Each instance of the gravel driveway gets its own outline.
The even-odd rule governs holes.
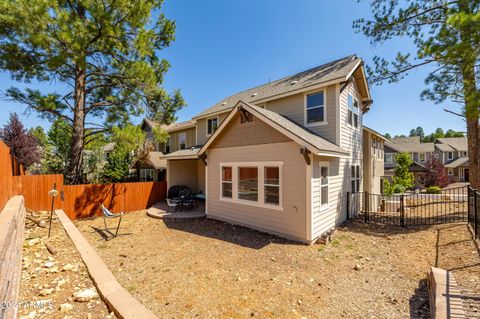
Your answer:
[[[433,265],[452,268],[459,284],[472,296],[479,296],[480,266],[478,254],[468,239],[468,232],[465,225],[446,225],[427,227],[412,227],[404,229],[359,223],[349,223],[337,230],[335,238],[329,245],[306,246],[244,228],[206,219],[188,220],[158,220],[147,217],[143,211],[125,216],[118,238],[106,242],[92,227],[101,228],[103,219],[77,221],[77,225],[102,257],[123,286],[161,318],[408,318],[427,318],[429,314],[426,290],[426,271]],[[469,313],[475,316],[480,313],[473,302]]]

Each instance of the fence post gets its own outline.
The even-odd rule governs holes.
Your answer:
[[[401,227],[405,227],[405,217],[404,200],[404,196],[403,193],[400,197],[400,211],[401,223]]]
[[[476,190],[473,190],[474,200],[474,228],[475,236],[478,237],[478,216],[477,199],[477,195],[478,195]]]
[[[351,219],[350,218],[350,192],[347,192],[347,220]]]
[[[365,223],[368,223],[368,210],[369,212],[368,205],[369,207],[368,202],[368,193],[366,190],[364,193],[365,198],[364,199],[364,206],[365,204],[364,211],[364,215]]]

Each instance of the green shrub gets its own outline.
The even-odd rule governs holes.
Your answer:
[[[431,187],[427,187],[426,192],[426,193],[431,194],[440,194],[441,192],[441,188],[438,186],[429,186]]]
[[[406,191],[406,187],[400,184],[395,184],[392,189],[393,193],[397,194],[398,193],[404,193]]]

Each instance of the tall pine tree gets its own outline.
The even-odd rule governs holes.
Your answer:
[[[53,86],[49,93],[31,88],[24,90],[13,88],[7,89],[7,96],[12,100],[22,103],[42,117],[53,121],[61,118],[71,129],[70,159],[66,179],[72,183],[82,183],[82,150],[98,134],[108,131],[115,125],[124,126],[132,115],[139,115],[146,109],[148,116],[156,118],[167,124],[175,119],[174,113],[185,104],[179,91],[168,93],[162,88],[163,77],[171,65],[159,56],[162,49],[169,46],[174,39],[175,23],[160,12],[162,5],[162,0],[102,0],[45,0],[41,1],[19,0],[0,1],[0,70],[9,71],[13,79],[29,83],[33,80],[64,84],[59,90]]]

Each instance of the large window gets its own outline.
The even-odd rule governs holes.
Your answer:
[[[239,163],[220,163],[220,200],[280,210],[282,209],[282,162],[243,162]]]
[[[311,124],[323,122],[325,121],[325,98],[324,91],[323,91],[312,94],[308,94],[306,97],[306,123]]]
[[[385,163],[390,164],[394,163],[394,154],[392,153],[385,153],[384,156]]]
[[[426,154],[424,153],[419,153],[419,161],[420,163],[424,163],[426,159]]]
[[[185,149],[186,147],[186,133],[180,133],[179,136],[179,149]]]
[[[154,170],[152,169],[140,169],[140,181],[144,182],[153,181],[154,174]]]
[[[352,166],[351,167],[351,189],[352,193],[360,192],[360,166],[356,165]]]
[[[222,188],[221,190],[223,199],[224,198],[232,198],[233,185],[232,174],[232,167],[225,166],[227,167],[222,167]]]
[[[359,118],[358,114],[359,110],[359,104],[357,99],[352,96],[354,95],[350,94],[348,96],[348,123],[356,128],[358,127]]]
[[[165,154],[171,153],[170,152],[170,137],[168,137],[165,143]]]
[[[214,133],[218,127],[218,118],[216,117],[212,118],[209,118],[207,121],[207,135],[210,135]]]
[[[328,195],[328,183],[329,169],[327,165],[325,165],[321,164],[320,169],[320,184],[321,192],[320,190],[321,196],[321,206],[325,206],[328,205],[329,200]]]
[[[278,205],[280,201],[280,176],[279,167],[264,167],[264,202],[270,204]]]
[[[238,199],[252,201],[258,201],[258,167],[238,167]]]

